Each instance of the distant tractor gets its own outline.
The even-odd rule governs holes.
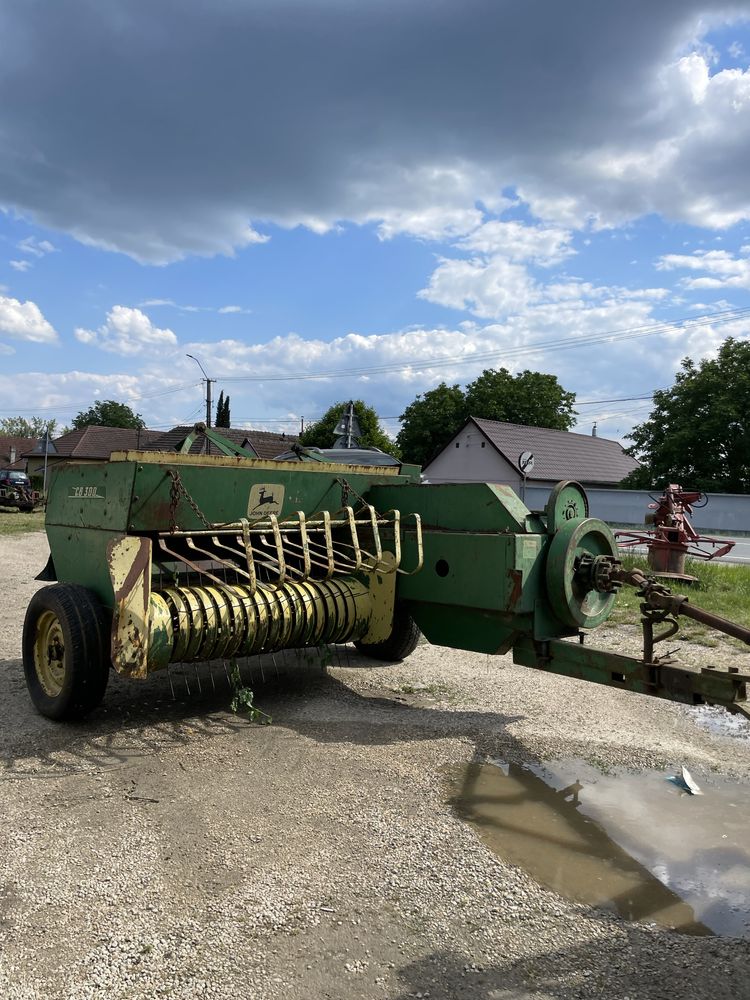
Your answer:
[[[0,473],[0,507],[9,507],[28,512],[32,511],[41,503],[41,493],[33,490],[28,475],[21,471],[2,469]]]

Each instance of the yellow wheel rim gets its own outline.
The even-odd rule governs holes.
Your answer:
[[[36,635],[34,646],[34,666],[39,681],[46,695],[52,698],[58,697],[62,690],[66,674],[64,640],[62,627],[58,618],[52,611],[44,611],[37,621]]]

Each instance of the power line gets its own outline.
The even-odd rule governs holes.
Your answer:
[[[373,366],[307,373],[294,373],[281,375],[223,376],[221,382],[243,382],[303,381],[373,374],[383,374],[402,370],[406,367],[424,370],[463,364],[472,364],[493,359],[521,357],[545,349],[549,351],[566,350],[612,342],[620,343],[648,337],[667,334],[677,329],[687,329],[721,325],[750,317],[750,307],[742,307],[676,320],[594,334],[575,339],[539,341],[513,348],[470,354],[455,355],[424,362],[397,362]]]

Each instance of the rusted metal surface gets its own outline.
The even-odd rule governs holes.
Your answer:
[[[281,462],[257,459],[241,456],[205,455],[185,455],[174,452],[164,453],[128,450],[111,453],[110,462],[134,462],[144,465],[176,465],[233,468],[250,468],[258,470],[316,473],[330,476],[334,471],[343,469],[352,474],[372,477],[399,478],[399,466],[388,466],[340,465],[328,462]]]
[[[115,602],[112,627],[112,658],[114,666],[119,672],[132,677],[145,677],[148,671],[148,635],[150,603],[151,559],[151,545],[147,539],[125,536],[111,542],[108,548],[108,564],[114,592]]]
[[[647,515],[646,522],[650,527],[643,531],[617,531],[616,536],[619,547],[625,549],[640,545],[647,546],[649,565],[658,576],[689,580],[696,579],[685,573],[685,561],[687,556],[709,560],[722,557],[730,552],[734,545],[734,541],[699,534],[693,527],[689,517],[695,505],[706,505],[699,502],[706,498],[702,492],[684,490],[678,484],[669,484],[662,496],[649,505],[652,514]]]

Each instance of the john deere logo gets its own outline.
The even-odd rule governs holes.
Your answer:
[[[572,520],[579,517],[578,507],[575,501],[569,500],[566,504],[563,513],[564,520]]]
[[[274,514],[278,515],[282,510],[284,495],[284,486],[280,484],[255,484],[250,491],[247,512],[249,518]]]

